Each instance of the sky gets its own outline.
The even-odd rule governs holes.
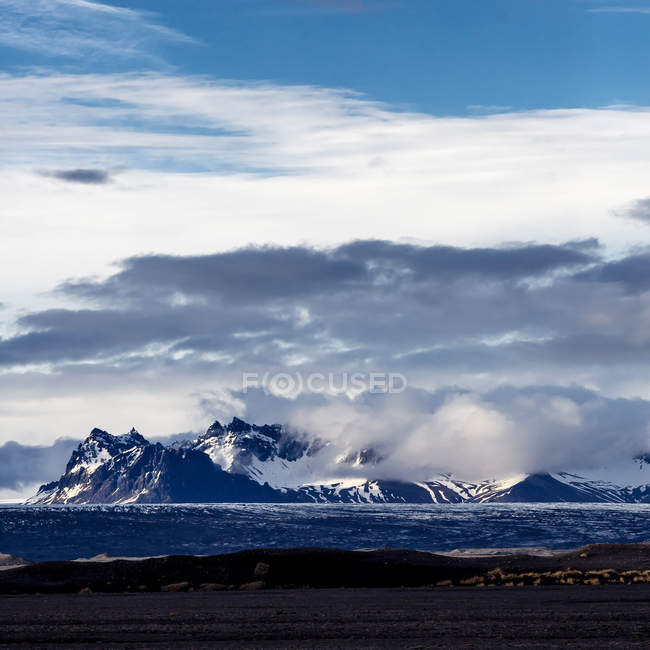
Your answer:
[[[61,457],[95,425],[118,434],[134,426],[151,439],[204,430],[214,418],[282,423],[347,445],[388,444],[399,468],[500,474],[588,467],[650,451],[650,85],[650,3],[639,0],[203,0],[172,1],[0,0],[0,441],[0,497],[29,492],[35,483],[55,478]],[[398,395],[314,395],[303,389],[279,396],[242,388],[242,373],[298,374],[399,373],[408,387]]]

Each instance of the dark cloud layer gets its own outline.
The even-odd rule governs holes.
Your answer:
[[[57,439],[51,446],[30,446],[11,441],[0,446],[0,488],[19,490],[25,486],[39,482],[44,483],[58,478],[63,471],[72,451],[79,444],[79,440],[69,439]]]
[[[613,262],[599,259],[597,243],[591,240],[562,245],[531,245],[468,249],[438,246],[427,247],[378,241],[357,241],[327,251],[308,248],[250,248],[203,256],[142,256],[126,260],[119,271],[104,281],[86,280],[70,281],[59,290],[94,307],[47,310],[26,315],[18,322],[24,333],[0,341],[0,364],[10,366],[37,363],[77,363],[89,360],[110,363],[126,355],[133,359],[155,345],[158,354],[185,367],[211,359],[216,366],[277,368],[285,364],[289,355],[311,364],[342,369],[370,363],[404,372],[428,367],[492,371],[541,366],[639,364],[649,359],[648,314],[644,295],[650,276],[650,254],[637,253]]]
[[[580,275],[580,278],[586,279],[598,282],[613,283],[617,283],[631,291],[644,291],[650,288],[650,251],[630,255],[620,260],[613,261],[599,265],[593,269]]]
[[[110,174],[107,170],[99,169],[80,169],[59,170],[46,172],[44,174],[65,182],[88,184],[107,184],[110,180]]]
[[[340,255],[300,247],[284,248],[273,248],[245,249],[213,255],[183,257],[156,255],[132,258],[125,262],[124,270],[103,283],[89,282],[70,283],[63,288],[69,293],[96,299],[123,299],[132,297],[138,300],[145,296],[156,298],[173,298],[175,294],[204,297],[239,303],[263,300],[285,299],[320,293],[334,288],[343,289],[352,283],[365,281],[368,273],[363,261]]]
[[[337,249],[338,254],[362,260],[372,268],[392,263],[398,269],[409,269],[418,278],[424,279],[429,278],[478,275],[483,276],[517,279],[541,274],[560,268],[582,265],[595,261],[594,253],[598,243],[594,239],[562,246],[544,245],[532,245],[497,248],[481,248],[465,249],[448,246],[421,247],[410,245],[402,245],[384,241],[357,241]]]
[[[411,359],[430,353],[455,356],[465,348],[483,347],[485,352],[494,354],[494,349],[480,341],[517,331],[533,337],[559,338],[576,335],[592,319],[590,311],[602,307],[603,297],[597,274],[607,272],[604,266],[583,281],[576,275],[599,265],[596,242],[581,242],[558,246],[536,244],[496,248],[465,249],[439,246],[426,247],[378,241],[358,241],[329,250],[302,248],[250,248],[206,256],[143,256],[126,260],[121,270],[104,281],[85,280],[66,283],[60,290],[68,296],[93,303],[93,309],[54,309],[28,314],[18,322],[25,333],[0,341],[0,365],[106,360],[144,350],[148,346],[167,346],[170,354],[191,360],[211,352],[244,364],[282,365],[289,347],[296,356],[348,366],[368,358],[402,367]],[[613,306],[621,297],[614,293],[605,299]],[[516,348],[504,344],[504,351],[516,357]],[[616,337],[617,331],[596,332]]]
[[[140,299],[144,296],[171,297],[177,292],[191,297],[197,295],[239,303],[262,300],[267,301],[346,292],[384,286],[399,288],[425,280],[444,281],[480,276],[515,281],[563,269],[586,265],[597,260],[588,242],[566,246],[534,245],[487,249],[483,248],[467,249],[444,246],[425,247],[399,244],[383,241],[357,241],[329,251],[316,250],[303,247],[279,248],[249,248],[219,254],[187,257],[155,255],[132,258],[125,262],[123,270],[104,282],[70,282],[64,288],[65,292],[95,299],[123,299],[132,297]]]
[[[650,197],[646,198],[640,199],[630,205],[622,214],[625,216],[647,222],[650,221]]]

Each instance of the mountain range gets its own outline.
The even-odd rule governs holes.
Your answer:
[[[327,447],[326,443],[293,434],[281,425],[253,425],[235,417],[226,427],[216,421],[198,438],[168,445],[149,442],[134,429],[118,437],[95,427],[73,453],[61,477],[41,487],[26,503],[33,504],[266,502],[273,503],[451,503],[476,502],[575,502],[650,503],[650,457],[642,456],[620,466],[596,471],[525,474],[498,479],[470,480],[443,472],[424,481],[398,481],[372,478],[382,460],[372,449],[364,449],[337,459],[337,476],[345,476],[348,469],[349,478],[326,478],[321,475],[321,456]]]

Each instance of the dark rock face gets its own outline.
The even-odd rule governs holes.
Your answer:
[[[84,502],[97,503],[106,503],[114,501],[128,501],[140,503],[171,503],[256,501],[276,500],[271,489],[253,482],[243,477],[224,472],[215,466],[204,453],[192,450],[174,450],[157,444],[139,448],[135,451],[120,454],[93,474],[90,489],[92,498]]]
[[[575,487],[564,484],[547,474],[535,474],[527,477],[503,493],[495,495],[492,501],[499,502],[522,503],[553,502],[562,502],[577,503],[595,500],[595,495],[591,495]]]

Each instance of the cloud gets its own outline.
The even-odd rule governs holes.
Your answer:
[[[290,0],[291,3],[297,5],[305,5],[323,9],[330,9],[353,13],[361,12],[367,10],[368,6],[364,0]]]
[[[467,106],[467,110],[475,112],[496,113],[504,113],[509,112],[513,110],[513,106],[505,105],[490,105],[476,104],[472,104]]]
[[[454,276],[466,276],[477,275],[482,276],[507,277],[515,279],[542,274],[558,269],[588,264],[594,261],[593,250],[599,244],[594,240],[573,243],[561,246],[533,244],[495,248],[481,248],[465,249],[449,246],[418,246],[371,240],[354,242],[340,247],[337,252],[352,259],[364,260],[369,268],[396,265],[406,267],[416,276],[422,279],[447,275]]]
[[[650,14],[650,8],[630,7],[610,6],[606,7],[591,8],[587,10],[591,13],[607,13],[630,14],[643,14],[647,15]]]
[[[59,438],[50,446],[36,446],[24,445],[14,441],[9,441],[0,446],[0,490],[8,489],[18,491],[37,482],[42,483],[48,482],[56,479],[61,475],[72,452],[79,444],[79,440],[67,438]]]
[[[106,278],[70,280],[51,298],[69,304],[20,315],[13,334],[0,338],[0,415],[12,430],[25,426],[25,415],[10,413],[12,403],[31,410],[36,396],[46,392],[61,411],[74,414],[74,420],[112,418],[102,405],[108,393],[123,404],[116,426],[128,429],[134,421],[158,436],[200,427],[216,413],[211,395],[219,393],[221,417],[243,407],[240,389],[244,372],[354,373],[393,372],[405,375],[410,388],[430,389],[451,384],[481,395],[497,385],[566,384],[581,383],[607,392],[627,391],[641,395],[646,390],[645,369],[650,358],[650,288],[647,255],[636,252],[618,259],[604,259],[602,249],[592,240],[556,245],[528,244],[475,248],[414,245],[367,239],[329,248],[296,247],[250,247],[206,255],[148,255],[128,258]],[[287,415],[287,409],[272,413],[281,403],[258,399],[260,418],[274,421]],[[83,405],[64,405],[80,391],[85,395]],[[168,407],[154,406],[161,398]],[[1,415],[4,403],[10,414]]]
[[[34,331],[0,342],[0,364],[13,365],[32,362],[80,361],[86,359],[122,354],[158,341],[172,341],[187,336],[187,329],[182,328],[180,321],[159,322],[160,313],[149,315],[142,313],[132,314],[122,311],[106,309],[102,310],[51,310],[26,316],[20,322]]]
[[[581,274],[580,278],[598,282],[615,283],[630,291],[643,292],[650,289],[650,251],[645,251],[627,256],[622,259],[610,261],[599,265]]]
[[[107,54],[122,59],[136,56],[143,57],[150,56],[150,46],[161,41],[184,43],[196,43],[193,39],[178,31],[156,22],[156,16],[152,13],[86,0],[0,0],[0,44],[10,47],[43,53],[49,56],[95,58]]]
[[[266,13],[279,14],[286,14],[331,13],[360,14],[392,7],[401,2],[401,0],[288,0],[283,0],[274,4],[254,2],[252,3],[256,10]]]
[[[500,477],[521,473],[590,469],[628,461],[650,448],[650,402],[642,400],[608,399],[590,390],[552,386],[519,387],[505,386],[496,390],[481,393],[449,387],[436,391],[411,390],[399,395],[362,395],[353,400],[343,397],[330,398],[324,405],[302,404],[300,399],[292,401],[288,422],[295,431],[305,432],[327,444],[324,452],[313,461],[322,463],[317,471],[323,476],[340,477],[354,475],[375,478],[409,480],[425,480],[440,472],[451,472],[464,479]],[[361,449],[372,449],[383,460],[376,464],[355,469],[336,461]],[[255,413],[257,399],[253,395],[251,414]]]
[[[85,184],[104,184],[109,182],[110,178],[110,174],[107,170],[97,169],[72,169],[68,170],[60,170],[47,172],[43,172],[43,175],[52,177],[62,181]]]
[[[0,75],[2,118],[13,128],[7,132],[15,146],[13,159],[26,153],[42,158],[54,155],[51,138],[66,134],[66,153],[77,157],[118,156],[140,160],[133,167],[158,169],[162,155],[185,171],[199,170],[335,174],[338,178],[366,176],[387,180],[394,176],[455,184],[467,181],[470,174],[476,183],[511,183],[527,178],[525,172],[539,172],[545,179],[551,171],[578,163],[587,165],[587,172],[599,164],[593,149],[622,164],[629,163],[632,145],[644,142],[650,134],[648,111],[642,107],[545,110],[444,118],[396,109],[350,90],[302,85],[282,85],[265,82],[239,82],[149,73],[145,74],[45,74],[20,76]],[[606,137],[610,128],[623,128],[620,139]],[[495,140],[500,143],[498,154],[493,147]]]
[[[228,301],[266,300],[294,295],[312,294],[328,287],[354,282],[367,274],[363,262],[350,255],[337,255],[301,247],[278,248],[265,247],[261,248],[246,248],[231,252],[201,256],[176,256],[154,255],[127,260],[123,271],[112,277],[110,281],[101,285],[94,283],[68,283],[62,289],[67,292],[85,296],[125,296],[146,286],[148,290],[169,296],[177,292],[187,295],[219,295]]]
[[[110,300],[157,296],[161,299],[172,299],[175,294],[187,296],[212,296],[228,302],[249,303],[316,295],[333,292],[359,291],[369,287],[390,284],[399,285],[410,280],[415,283],[432,278],[450,279],[476,276],[506,278],[517,280],[567,268],[587,265],[597,260],[592,250],[581,250],[578,246],[524,245],[490,249],[486,248],[466,249],[448,246],[421,246],[373,240],[352,242],[329,250],[321,250],[305,247],[251,247],[212,255],[190,256],[149,255],[125,260],[123,269],[104,282],[68,282],[61,287],[64,292],[86,298]]]
[[[122,269],[105,280],[70,281],[60,288],[61,295],[93,304],[94,308],[45,310],[20,317],[20,334],[0,341],[0,365],[11,366],[34,363],[80,362],[139,354],[149,346],[158,346],[158,354],[197,360],[212,353],[244,363],[284,364],[291,355],[335,364],[347,356],[352,364],[360,353],[386,364],[415,350],[519,330],[562,325],[543,304],[565,298],[548,296],[549,290],[534,287],[535,283],[591,266],[598,261],[594,244],[534,245],[466,249],[444,246],[420,246],[370,240],[354,242],[327,250],[298,247],[280,248],[274,247],[248,248],[205,256],[150,255],[125,260]]]
[[[620,215],[646,222],[650,222],[650,197],[633,201],[626,209],[616,212]]]

